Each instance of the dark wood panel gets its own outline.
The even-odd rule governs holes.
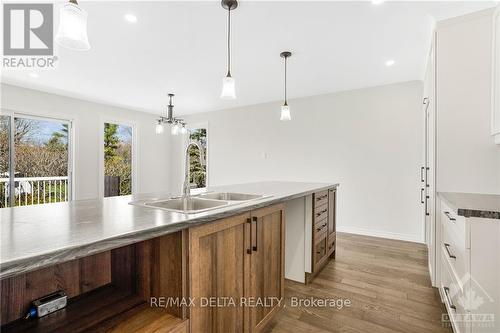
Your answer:
[[[113,285],[123,290],[132,290],[134,293],[136,290],[135,261],[135,246],[127,246],[125,247],[118,248],[111,251],[111,278]]]
[[[257,217],[256,230],[256,236],[258,246],[256,251],[252,253],[250,261],[250,290],[248,296],[253,297],[257,299],[269,301],[283,297],[284,279],[284,208],[279,205],[252,212],[252,217]],[[249,328],[250,332],[261,330],[272,317],[279,308],[277,302],[272,306],[256,306],[250,308]]]
[[[106,252],[76,260],[71,261],[9,278],[0,281],[2,294],[1,323],[3,325],[19,318],[25,315],[31,302],[36,299],[59,290],[64,290],[67,294],[69,298],[74,297],[80,294],[107,284],[111,282],[110,273],[110,252]]]
[[[189,231],[189,248],[190,296],[198,300],[202,297],[231,297],[235,300],[240,300],[244,295],[244,276],[245,270],[246,256],[251,256],[245,252],[249,246],[249,240],[245,238],[245,231],[248,227],[249,214],[243,214],[214,223],[194,228]],[[196,307],[190,307],[190,323],[192,332],[243,332],[244,326],[244,310],[240,307],[201,307],[199,302]]]
[[[187,273],[185,265],[185,255],[182,232],[178,232],[157,238],[153,240],[152,263],[151,271],[152,273],[152,285],[151,290],[152,296],[159,297],[164,297],[181,298],[187,295],[184,282],[186,278]],[[177,317],[185,318],[185,308],[182,306],[166,308],[167,312]]]
[[[81,293],[83,293],[92,290],[110,283],[111,281],[111,255],[110,251],[106,251],[98,254],[80,259],[80,289]],[[68,266],[67,263],[62,265]]]
[[[103,321],[129,310],[141,303],[149,303],[149,298],[153,292],[165,297],[185,297],[186,275],[186,260],[183,255],[184,247],[182,231],[166,236],[113,250],[13,277],[1,281],[2,305],[1,312],[2,328],[9,332],[31,331],[36,332],[77,332],[92,328],[93,332]],[[37,320],[24,321],[16,320],[24,315],[33,300],[62,289],[67,292],[69,299],[67,308]],[[161,309],[171,317],[178,317],[185,319],[185,310],[181,308]]]

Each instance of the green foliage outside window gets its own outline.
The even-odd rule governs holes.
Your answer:
[[[192,146],[189,148],[190,164],[190,183],[196,185],[196,188],[202,188],[206,187],[206,165],[202,165],[200,159],[200,153],[197,147]],[[199,143],[202,148],[204,152],[205,160],[207,159],[207,132],[205,128],[199,128],[201,129],[190,130],[190,140]]]

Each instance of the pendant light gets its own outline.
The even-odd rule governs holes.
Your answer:
[[[173,107],[174,109],[173,100],[174,94],[168,94],[169,98],[169,103],[167,107],[167,115],[164,117],[162,116],[157,119],[156,124],[155,130],[156,134],[163,134],[164,130],[163,124],[169,124],[170,126],[170,134],[176,136],[180,134],[187,134],[186,124],[183,119],[179,118],[175,118],[173,114]]]
[[[293,54],[289,51],[285,51],[280,54],[280,57],[284,58],[284,103],[281,107],[281,113],[280,120],[283,121],[287,121],[291,120],[290,110],[287,101],[287,59]]]
[[[222,91],[220,97],[223,99],[236,99],[235,85],[235,81],[231,74],[231,50],[230,45],[231,47],[230,41],[231,33],[230,35],[231,29],[231,11],[238,7],[238,2],[235,0],[222,0],[221,3],[222,7],[228,11],[228,20],[227,43],[227,51],[228,55],[227,62],[227,75],[223,79],[222,84],[223,82]]]
[[[79,6],[76,0],[71,0],[60,7],[60,19],[58,32],[55,38],[55,41],[62,46],[69,49],[82,51],[90,49],[87,33],[87,12]]]

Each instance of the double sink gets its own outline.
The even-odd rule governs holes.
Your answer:
[[[179,197],[166,199],[162,199],[150,201],[138,201],[130,202],[130,204],[156,208],[179,213],[192,214],[199,213],[215,209],[222,208],[268,197],[270,197],[265,195],[228,192],[210,192],[201,194],[187,197],[188,198]]]

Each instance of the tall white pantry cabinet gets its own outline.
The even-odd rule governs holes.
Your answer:
[[[425,125],[423,162],[420,169],[422,182],[421,195],[422,215],[429,254],[429,266],[432,284],[439,289],[442,300],[446,306],[451,324],[455,333],[500,333],[500,221],[483,218],[469,218],[458,215],[436,194],[441,191],[488,193],[497,193],[500,189],[492,187],[490,176],[498,171],[494,170],[500,142],[500,6],[464,16],[438,22],[435,28],[424,83],[423,110]],[[488,319],[493,319],[495,323],[488,323]],[[481,173],[489,175],[481,177]]]

